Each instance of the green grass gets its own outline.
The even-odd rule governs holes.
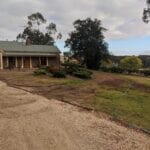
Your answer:
[[[117,119],[121,120],[130,124],[139,126],[144,128],[150,130],[150,95],[149,93],[141,92],[137,90],[133,90],[123,91],[107,88],[105,89],[101,89],[97,92],[95,100],[95,108],[98,110],[103,111],[109,114],[113,117]]]
[[[81,85],[84,81],[84,80],[77,79],[71,80],[73,79],[67,79],[69,80],[64,80],[62,83],[67,86],[77,86]]]

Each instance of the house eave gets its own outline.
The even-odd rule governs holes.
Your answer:
[[[43,53],[3,53],[3,56],[10,56],[8,57],[13,56],[17,57],[18,55],[18,57],[21,56],[42,56],[53,57],[57,56],[57,54]]]

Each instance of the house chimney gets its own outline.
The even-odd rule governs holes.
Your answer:
[[[32,43],[29,37],[26,39],[26,45],[31,45]]]

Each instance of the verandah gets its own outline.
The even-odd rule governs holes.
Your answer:
[[[49,57],[30,57],[32,56],[26,57],[25,56],[19,57],[11,57],[13,56],[9,57],[10,56],[6,57],[1,57],[1,69],[8,69],[6,68],[10,69],[17,68],[21,69],[26,68],[30,68],[30,69],[39,67],[40,66],[48,66],[49,64]]]

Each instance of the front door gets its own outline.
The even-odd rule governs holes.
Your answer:
[[[15,57],[8,57],[8,60],[9,68],[12,69],[16,67],[16,61]]]
[[[24,68],[30,68],[30,57],[25,57],[23,58],[24,60]]]

